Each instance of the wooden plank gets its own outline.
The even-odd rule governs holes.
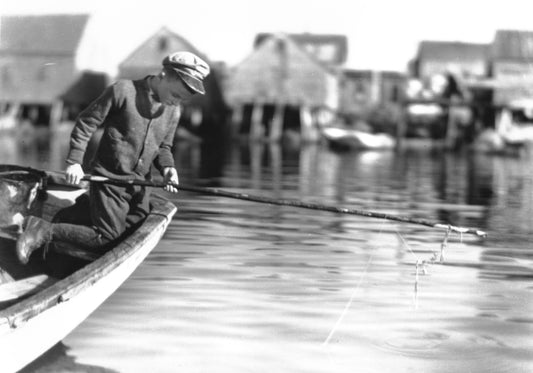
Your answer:
[[[10,282],[15,281],[13,277],[6,271],[2,268],[0,268],[0,284],[6,283]]]
[[[0,302],[4,302],[15,299],[35,293],[44,288],[49,286],[58,281],[48,276],[43,274],[16,281],[5,283],[0,285]]]
[[[58,244],[52,245],[54,252],[88,261],[90,262],[98,259],[102,254],[97,253],[84,250],[73,245],[66,244],[65,243]]]

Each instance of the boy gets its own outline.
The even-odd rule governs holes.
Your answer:
[[[196,94],[205,94],[203,80],[210,72],[209,66],[197,56],[188,52],[176,52],[164,58],[162,71],[156,76],[149,76],[141,80],[121,80],[106,89],[101,96],[79,115],[71,135],[69,153],[67,157],[66,177],[67,183],[78,184],[85,174],[81,165],[89,140],[99,126],[104,129],[93,163],[92,174],[117,179],[149,180],[152,164],[159,170],[168,184],[179,184],[171,150],[180,114],[180,104]],[[59,213],[53,223],[31,216],[25,219],[23,232],[17,241],[17,256],[22,263],[27,263],[32,252],[39,247],[52,241],[65,243],[89,250],[103,251],[107,245],[121,236],[125,231],[145,218],[149,211],[149,192],[145,187],[135,186],[124,187],[95,183],[91,183],[89,201],[81,199],[73,206]],[[168,185],[165,189],[170,192],[178,192],[174,185]]]

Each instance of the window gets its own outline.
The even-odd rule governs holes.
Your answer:
[[[365,84],[362,82],[359,81],[355,83],[355,93],[358,94],[366,94],[367,89]]]
[[[328,44],[324,44],[319,47],[317,55],[318,57],[321,61],[333,62],[335,59],[337,50],[335,45],[330,43]]]
[[[159,37],[159,41],[158,48],[159,46],[159,51],[166,51],[168,48],[168,38],[166,37],[161,37],[160,39]]]

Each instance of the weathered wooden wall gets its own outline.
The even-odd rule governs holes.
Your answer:
[[[335,110],[338,106],[338,79],[337,74],[311,58],[292,41],[288,38],[280,37],[273,37],[266,41],[233,70],[227,86],[227,94],[228,102],[233,105],[255,102],[274,103],[289,105],[306,105],[312,107],[328,107]]]

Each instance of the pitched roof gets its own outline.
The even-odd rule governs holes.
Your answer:
[[[334,107],[337,102],[333,93],[337,88],[337,75],[332,67],[318,61],[315,57],[304,50],[290,37],[284,34],[277,34],[265,39],[246,59],[236,66],[228,82],[227,89],[228,100],[233,103],[242,103],[258,101],[274,103],[284,102],[284,104]]]
[[[418,60],[436,60],[434,59],[441,60],[486,60],[489,52],[489,44],[468,43],[452,41],[423,41],[419,43],[418,54]]]
[[[164,26],[142,43],[127,57],[120,64],[119,68],[123,69],[128,68],[160,68],[162,60],[170,53],[180,50],[186,50],[196,54],[205,59],[207,58],[186,39],[165,27]]]
[[[37,53],[44,54],[63,54],[72,55],[76,52],[88,20],[88,15],[81,14],[79,15],[59,15],[3,16],[0,19],[0,53],[31,54]]]
[[[316,34],[304,33],[302,34],[286,34],[303,49],[314,56],[318,60],[324,63],[339,65],[346,62],[348,51],[348,44],[346,35],[326,34]],[[254,48],[256,48],[266,40],[273,36],[273,33],[260,33],[256,35],[254,43]]]
[[[533,61],[533,31],[503,30],[497,30],[492,46],[491,55],[493,59],[507,59],[524,61],[525,60]]]

